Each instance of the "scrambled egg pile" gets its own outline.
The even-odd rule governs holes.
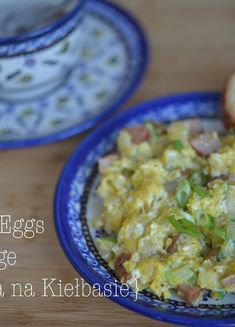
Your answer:
[[[101,179],[98,192],[103,202],[102,212],[95,220],[96,228],[104,229],[108,236],[97,239],[97,245],[101,254],[115,271],[119,279],[140,291],[146,289],[163,298],[169,298],[173,289],[188,302],[194,304],[199,302],[205,290],[209,290],[212,297],[222,299],[227,292],[235,292],[235,135],[228,131],[221,136],[214,131],[205,131],[202,122],[197,118],[183,121],[176,121],[167,126],[152,122],[123,129],[117,139],[117,151],[100,159],[99,164]]]

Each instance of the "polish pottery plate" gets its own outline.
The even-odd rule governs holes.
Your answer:
[[[2,100],[0,104],[0,148],[5,149],[31,146],[58,141],[82,132],[102,121],[107,115],[116,110],[127,100],[136,89],[144,75],[148,61],[148,51],[145,36],[139,24],[127,13],[115,5],[105,1],[89,0],[87,4],[87,15],[82,22],[85,35],[77,60],[76,67],[67,80],[53,91],[42,97],[22,102],[18,101],[7,102]],[[8,77],[18,79],[18,83],[28,84],[31,80],[30,73],[39,64],[32,53],[24,57],[24,65],[27,72],[24,76],[18,72]],[[44,58],[43,65],[56,65],[56,57],[54,58]],[[65,42],[61,47],[61,52],[71,51],[69,45]]]
[[[124,295],[121,291],[121,285],[118,281],[113,270],[109,268],[106,261],[100,256],[95,244],[95,239],[102,231],[93,229],[92,219],[100,214],[101,204],[96,192],[99,176],[97,166],[98,159],[114,149],[118,132],[124,127],[144,122],[157,120],[165,123],[175,120],[191,117],[217,118],[220,111],[220,95],[216,93],[189,93],[172,96],[164,97],[141,104],[126,112],[120,114],[97,129],[79,145],[65,166],[58,183],[55,198],[54,206],[55,222],[58,236],[64,251],[74,268],[92,285],[98,285],[104,293],[107,284],[111,285],[112,292],[107,297],[129,309],[155,319],[175,323],[192,326],[235,326],[235,296],[228,295],[222,300],[213,299],[206,294],[198,306],[191,306],[175,295],[167,301],[145,290],[137,294],[129,289]]]

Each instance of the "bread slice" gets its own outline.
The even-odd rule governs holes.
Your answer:
[[[222,100],[222,115],[224,123],[227,128],[235,128],[235,72],[233,72],[229,77],[225,85],[225,87]]]

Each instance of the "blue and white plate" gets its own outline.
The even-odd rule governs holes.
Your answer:
[[[161,98],[141,104],[109,121],[97,129],[79,145],[67,163],[58,182],[54,206],[56,228],[62,246],[69,260],[76,270],[91,284],[98,284],[102,291],[107,283],[113,286],[112,290],[115,292],[114,288],[120,289],[120,283],[116,281],[114,273],[100,256],[95,245],[94,235],[102,231],[95,231],[92,227],[91,220],[98,216],[101,205],[100,200],[96,193],[96,189],[99,178],[97,170],[97,162],[99,158],[113,149],[120,129],[132,124],[140,123],[146,120],[156,120],[164,122],[195,116],[205,117],[218,117],[220,95],[216,93],[189,93]],[[111,299],[134,311],[153,318],[179,324],[205,326],[235,326],[235,296],[226,296],[223,301],[213,300],[206,295],[198,307],[188,305],[175,296],[168,300],[164,300],[146,291],[139,293],[137,301],[135,301],[136,294],[129,290],[125,297],[120,293],[112,293]]]
[[[84,43],[80,51],[77,66],[64,85],[42,98],[34,101],[22,103],[0,103],[0,148],[16,148],[42,144],[61,140],[79,133],[93,126],[104,119],[107,115],[119,108],[122,103],[127,100],[136,89],[145,73],[148,60],[148,51],[145,37],[141,28],[134,18],[117,6],[105,1],[88,0],[88,15],[84,21],[86,34]],[[34,69],[35,61],[27,57],[24,62],[30,69]],[[53,66],[56,62],[48,61]]]

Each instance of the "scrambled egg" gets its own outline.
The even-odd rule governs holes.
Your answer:
[[[146,288],[160,297],[169,298],[174,289],[189,302],[194,304],[199,301],[205,289],[209,290],[214,297],[223,298],[226,292],[235,292],[235,143],[235,134],[218,136],[219,144],[210,144],[210,135],[206,132],[205,143],[197,140],[199,134],[203,141],[203,131],[198,120],[199,130],[194,131],[195,123],[191,120],[174,122],[166,127],[151,122],[122,130],[117,141],[117,153],[106,156],[100,164],[101,178],[98,192],[103,201],[102,213],[95,220],[96,227],[106,230],[107,236],[97,240],[97,245],[101,253],[115,271],[120,280],[128,283],[132,287],[135,278],[138,292]]]

